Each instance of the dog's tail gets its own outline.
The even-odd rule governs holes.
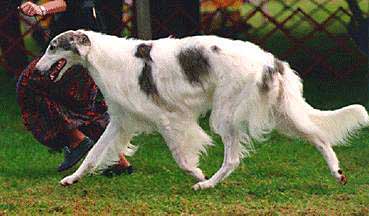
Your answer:
[[[323,133],[328,142],[332,145],[336,145],[345,143],[347,139],[354,133],[363,126],[369,125],[369,119],[368,114],[363,106],[359,105],[350,105],[337,110],[329,111],[322,111],[315,109],[309,113],[310,118],[318,127]]]
[[[279,92],[277,98],[276,121],[277,129],[288,134],[301,136],[305,136],[312,133],[317,135],[332,146],[345,143],[345,141],[361,127],[369,125],[369,117],[365,108],[360,105],[352,105],[331,111],[323,111],[315,109],[308,104],[303,97],[302,92],[302,83],[300,79],[287,63],[283,63],[279,62],[278,64],[283,67],[283,74],[280,79]]]

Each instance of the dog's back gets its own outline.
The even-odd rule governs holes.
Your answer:
[[[152,46],[150,53],[152,60],[150,64],[153,80],[161,97],[173,106],[177,106],[180,109],[188,109],[194,112],[198,111],[197,115],[205,112],[212,107],[213,94],[217,86],[222,86],[222,88],[240,88],[262,79],[262,72],[265,66],[273,66],[274,62],[274,58],[272,54],[264,51],[257,46],[249,42],[239,41],[213,36],[197,36],[180,39],[167,38],[154,41],[143,42]]]

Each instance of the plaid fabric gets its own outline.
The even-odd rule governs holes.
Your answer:
[[[79,129],[92,139],[96,141],[100,136],[109,122],[109,117],[107,113],[107,106],[103,100],[97,100],[98,89],[96,85],[82,66],[74,66],[67,71],[61,80],[56,83],[50,80],[49,76],[44,76],[34,69],[39,57],[31,62],[27,68],[22,73],[18,80],[17,87],[17,98],[25,126],[34,136],[41,143],[53,149],[59,149],[68,143],[68,137],[65,132],[75,129]]]

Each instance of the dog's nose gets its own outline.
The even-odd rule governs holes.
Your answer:
[[[40,67],[39,63],[38,65],[37,63],[34,70],[36,70],[34,71],[41,75],[46,75],[48,71],[49,70],[47,70],[44,68]]]
[[[35,66],[35,70],[36,70],[41,74],[43,75],[47,73],[45,72],[49,71],[46,69],[46,65],[42,63],[41,64],[41,59],[40,59]]]
[[[36,66],[34,69],[34,73],[40,74],[41,75],[45,75],[47,71],[46,70],[42,70],[40,69]]]
[[[34,71],[41,74],[45,71],[43,70],[41,70],[38,64],[38,62],[35,66]]]

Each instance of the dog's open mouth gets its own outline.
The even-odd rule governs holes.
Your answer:
[[[50,72],[49,76],[52,81],[54,81],[58,76],[61,70],[63,69],[67,62],[66,59],[63,58],[61,59],[51,66]]]

